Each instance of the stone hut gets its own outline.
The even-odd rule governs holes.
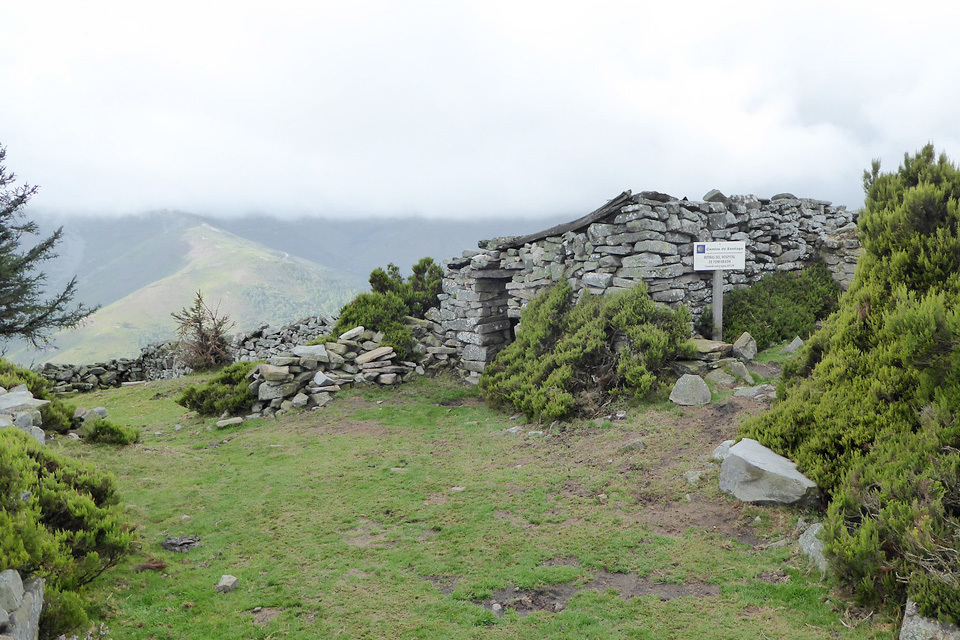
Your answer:
[[[700,201],[680,200],[660,192],[623,193],[582,218],[522,237],[499,238],[479,243],[480,250],[467,251],[459,258],[446,261],[441,305],[427,316],[441,327],[446,344],[455,345],[462,367],[473,381],[500,349],[511,342],[523,306],[543,288],[561,279],[568,279],[575,292],[597,294],[629,288],[642,281],[647,283],[653,299],[672,306],[685,305],[697,316],[710,301],[712,273],[693,271],[693,243],[711,241],[745,241],[747,262],[743,271],[724,271],[724,289],[747,286],[773,270],[798,270],[818,257],[823,259],[844,288],[849,285],[860,249],[856,236],[855,213],[825,201],[780,194],[767,200],[748,195],[727,197],[714,189]]]

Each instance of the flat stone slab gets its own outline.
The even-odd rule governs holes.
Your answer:
[[[696,349],[699,354],[721,354],[725,355],[730,353],[733,349],[733,345],[721,341],[717,341],[698,338],[694,338],[689,341]]]
[[[0,396],[0,412],[9,413],[17,413],[23,411],[34,409],[39,409],[49,404],[50,400],[35,399],[29,391],[12,391]]]
[[[372,350],[357,356],[355,361],[358,366],[381,358],[393,357],[394,353],[393,347],[388,346],[384,346]]]
[[[339,336],[339,340],[352,340],[360,336],[365,330],[364,326],[359,326],[345,332]]]
[[[752,439],[745,438],[729,449],[729,454],[721,465],[720,490],[732,494],[741,501],[760,504],[795,505],[815,505],[819,499],[819,490],[816,484],[797,470],[794,463]]]
[[[298,346],[293,348],[292,352],[297,356],[303,358],[312,358],[320,362],[327,362],[329,359],[328,353],[324,345],[306,345],[302,346]]]

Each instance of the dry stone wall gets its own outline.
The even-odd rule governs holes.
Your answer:
[[[426,316],[443,328],[440,337],[455,346],[463,368],[474,382],[485,366],[511,340],[523,306],[547,285],[566,278],[577,293],[601,294],[629,288],[645,281],[654,300],[673,306],[685,305],[697,316],[710,301],[712,273],[693,270],[693,243],[699,241],[745,241],[747,262],[743,271],[724,271],[724,290],[746,286],[774,270],[797,270],[821,256],[842,285],[849,285],[859,251],[853,213],[829,202],[782,194],[766,200],[749,195],[727,197],[713,190],[701,201],[680,200],[659,192],[624,193],[585,217],[534,235],[481,241],[479,251],[467,251],[459,258],[446,261],[441,305]]]

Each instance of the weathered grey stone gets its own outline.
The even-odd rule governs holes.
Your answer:
[[[238,578],[228,574],[222,576],[215,587],[217,592],[222,593],[227,593],[237,589]]]
[[[278,399],[288,397],[294,395],[298,390],[298,386],[294,383],[281,383],[265,382],[259,388],[257,398],[262,401]]]
[[[39,620],[43,605],[45,581],[40,578],[33,578],[23,582],[24,594],[20,607],[9,613],[8,633],[15,640],[37,640],[39,631]]]
[[[719,385],[727,386],[735,384],[736,380],[732,375],[721,369],[715,369],[706,375],[704,379]]]
[[[644,450],[645,446],[645,442],[641,439],[635,439],[620,447],[619,451],[624,453],[637,452]]]
[[[645,252],[627,256],[621,259],[621,265],[626,268],[639,267],[654,267],[662,265],[663,259],[661,255],[654,253]]]
[[[330,386],[336,383],[322,371],[317,371],[312,378],[313,384],[319,387],[323,387]]]
[[[12,414],[24,411],[39,409],[51,403],[47,400],[36,399],[24,386],[21,391],[19,386],[0,396],[0,412]]]
[[[355,361],[358,366],[378,359],[392,357],[395,355],[393,347],[387,346],[383,346],[364,353],[356,357]]]
[[[819,569],[821,573],[826,573],[828,569],[828,564],[824,554],[824,544],[820,538],[820,533],[823,528],[823,524],[817,523],[807,528],[800,537],[798,542],[801,552]]]
[[[729,449],[737,442],[734,440],[726,440],[716,447],[710,456],[715,460],[722,462],[729,454]]]
[[[319,362],[328,362],[329,358],[325,345],[305,345],[295,347],[291,350],[295,355],[301,358],[311,358]]]
[[[365,330],[363,326],[358,326],[341,334],[339,337],[339,340],[353,340],[360,336]]]
[[[263,379],[270,382],[286,382],[293,379],[289,366],[278,366],[267,364],[263,364],[259,366],[260,375]]]
[[[752,361],[756,356],[758,352],[756,341],[748,332],[743,332],[733,345],[733,355],[738,358],[743,360]]]
[[[233,417],[231,418],[223,419],[216,422],[216,428],[223,428],[244,423],[244,417]]]
[[[583,275],[581,280],[586,286],[604,289],[611,285],[613,274],[598,273],[594,272],[592,273],[587,273]]]
[[[763,400],[768,400],[775,399],[776,395],[776,387],[769,384],[765,384],[754,386],[737,389],[734,393],[734,397],[744,397]]]
[[[753,382],[753,378],[749,371],[743,363],[739,361],[735,361],[723,366],[733,376],[743,382],[750,384]]]
[[[912,600],[907,600],[904,616],[900,631],[899,640],[960,640],[960,627],[949,623],[945,623],[919,615],[916,604]]]
[[[669,399],[676,404],[687,406],[700,405],[708,404],[711,400],[711,396],[710,391],[703,379],[699,375],[685,374],[678,380],[670,394]]]
[[[786,346],[781,350],[781,354],[789,354],[794,353],[804,346],[804,342],[798,335]]]
[[[819,498],[819,491],[816,484],[798,471],[795,464],[786,458],[775,453],[755,440],[745,438],[729,449],[729,454],[721,466],[720,487],[721,491],[731,493],[741,501],[762,504],[775,504],[805,506],[815,504]]]
[[[24,593],[24,586],[19,573],[11,568],[0,572],[0,608],[10,612],[16,610],[20,605],[22,601]]]
[[[381,374],[377,377],[377,383],[383,385],[393,385],[398,382],[398,378],[397,374],[393,373],[387,373]]]

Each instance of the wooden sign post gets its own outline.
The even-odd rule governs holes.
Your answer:
[[[694,242],[694,271],[700,271],[713,270],[713,339],[718,341],[722,339],[723,287],[722,271],[727,270],[743,270],[745,266],[745,243],[741,241],[732,242]]]

